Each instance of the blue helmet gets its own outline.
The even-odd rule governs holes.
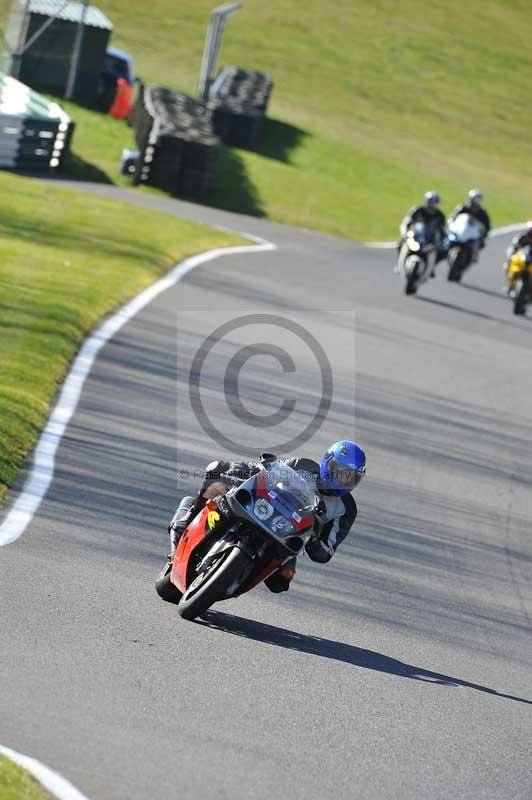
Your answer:
[[[366,470],[366,457],[362,448],[352,441],[343,440],[335,443],[330,447],[320,462],[320,474],[318,484],[320,490],[329,495],[340,496],[350,493],[363,477]]]

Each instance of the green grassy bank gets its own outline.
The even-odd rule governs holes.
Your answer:
[[[1,800],[51,800],[51,796],[41,788],[40,784],[27,772],[13,763],[2,755],[0,755],[0,796]]]

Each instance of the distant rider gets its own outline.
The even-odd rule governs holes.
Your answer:
[[[413,207],[404,218],[400,225],[401,238],[398,244],[399,253],[407,232],[411,226],[417,222],[422,222],[433,232],[437,246],[437,251],[436,264],[446,256],[447,250],[446,219],[440,208],[441,198],[437,192],[433,191],[427,191],[424,196],[424,204]],[[435,276],[434,269],[431,274],[431,278]],[[395,271],[400,271],[397,267]]]
[[[508,275],[510,261],[513,255],[520,249],[532,246],[532,220],[527,222],[524,232],[514,237],[507,251],[507,260],[504,265],[504,269],[507,275]],[[508,280],[508,284],[505,290],[510,297],[514,289],[514,279],[509,277]],[[532,250],[528,252],[532,257]]]
[[[507,251],[508,259],[518,250],[528,245],[532,244],[532,220],[526,223],[526,227],[524,232],[514,237]]]
[[[303,457],[283,459],[283,463],[300,473],[310,485],[318,504],[313,537],[308,542],[305,549],[311,560],[322,563],[328,562],[349,532],[357,517],[357,507],[351,492],[360,482],[366,472],[366,459],[364,451],[354,442],[345,440],[333,443],[319,463]],[[182,501],[168,527],[171,540],[170,558],[172,558],[182,533],[204,506],[208,499],[227,492],[230,488],[260,471],[262,465],[267,468],[275,456],[265,453],[259,462],[242,462],[214,461],[207,466],[203,483],[192,505],[188,506]],[[287,591],[295,573],[296,557],[287,562],[264,582],[272,592]]]
[[[470,215],[476,219],[482,227],[482,233],[481,238],[473,247],[471,261],[473,263],[478,261],[479,250],[485,247],[485,241],[491,229],[491,223],[489,215],[483,206],[484,196],[481,190],[477,188],[469,190],[467,202],[458,206],[451,215],[450,220],[455,220],[459,214],[465,213]]]

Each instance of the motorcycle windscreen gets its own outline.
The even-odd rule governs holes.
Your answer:
[[[411,229],[415,239],[421,246],[434,243],[435,237],[434,231],[427,225],[422,222],[417,222],[413,224]]]
[[[258,476],[255,487],[253,502],[253,515],[266,527],[278,536],[287,536],[301,532],[311,525],[313,521],[311,513],[315,498],[312,484],[304,479],[299,473],[281,462],[274,462],[269,469]]]
[[[508,276],[514,276],[527,270],[532,272],[532,245],[521,248],[511,256],[508,266]]]
[[[457,216],[456,219],[449,224],[449,232],[454,234],[459,241],[465,242],[474,239],[479,239],[481,234],[479,221],[467,213],[462,213]]]

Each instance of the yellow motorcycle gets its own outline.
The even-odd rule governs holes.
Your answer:
[[[508,295],[513,298],[514,306],[514,314],[519,315],[525,315],[527,304],[532,298],[532,246],[527,246],[517,251],[510,258],[506,267],[506,271],[508,282]]]

